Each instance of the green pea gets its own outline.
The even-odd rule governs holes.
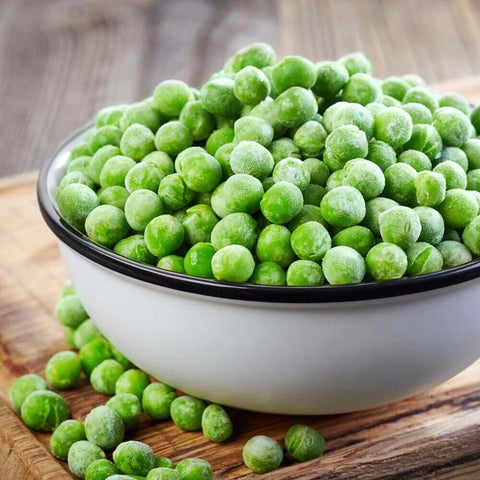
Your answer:
[[[225,77],[221,77],[208,82],[201,88],[201,101],[204,109],[213,114],[228,117],[232,117],[238,115],[242,107],[242,104],[235,95],[234,90],[234,80]]]
[[[442,139],[436,128],[432,125],[422,124],[417,124],[413,126],[411,138],[404,146],[405,149],[417,150],[424,153],[432,160],[440,153],[443,147]]]
[[[218,149],[224,145],[233,142],[234,138],[234,130],[233,126],[225,126],[221,127],[216,130],[209,136],[205,145],[205,148],[208,153],[215,156]]]
[[[330,225],[344,227],[352,226],[360,223],[366,215],[366,206],[362,194],[356,188],[349,186],[341,186],[328,191],[322,200],[320,205],[322,216]]]
[[[214,442],[219,443],[223,442],[229,439],[233,433],[233,426],[230,418],[227,412],[220,405],[210,404],[203,412],[201,422],[202,430],[205,437]]]
[[[363,257],[355,250],[347,246],[336,246],[327,251],[323,259],[322,264],[323,272],[328,282],[332,285],[339,285],[360,283],[366,275],[366,266]]]
[[[147,127],[138,123],[134,123],[125,130],[121,138],[120,145],[120,149],[123,154],[137,161],[139,161],[147,155],[155,150],[155,137],[151,130]]]
[[[253,284],[258,285],[262,285],[281,286],[286,284],[286,274],[284,270],[281,266],[276,263],[272,262],[265,262],[263,263],[258,263],[255,267],[254,271],[249,281]]]
[[[477,216],[469,222],[463,232],[462,237],[463,242],[475,256],[480,256],[480,216]]]
[[[436,246],[443,239],[445,227],[443,218],[437,210],[424,206],[420,206],[413,209],[420,219],[421,227],[421,233],[418,239],[421,242],[426,242]]]
[[[303,205],[303,197],[301,191],[297,186],[290,182],[280,181],[274,185],[264,194],[260,204],[261,211],[266,218],[273,223],[281,224],[286,223],[293,219],[300,211]]]
[[[77,477],[84,480],[87,469],[95,460],[105,459],[106,455],[100,447],[86,440],[81,440],[73,443],[68,452],[68,466],[71,472]]]
[[[100,406],[93,409],[85,418],[85,433],[88,441],[104,449],[110,449],[114,448],[123,440],[124,432],[124,425],[120,416],[116,414],[113,410],[106,406]]]
[[[178,117],[186,104],[194,99],[191,89],[183,82],[175,80],[168,80],[160,83],[155,89],[153,95],[153,104],[158,111],[167,117]]]
[[[76,353],[69,351],[64,351],[56,354],[50,358],[45,368],[45,376],[48,382],[52,387],[60,389],[68,389],[73,387],[79,380],[82,370],[81,359]]]
[[[155,261],[155,257],[148,249],[145,242],[143,235],[132,235],[125,238],[118,242],[114,247],[114,252],[120,255],[135,261],[142,263],[152,265]]]
[[[122,420],[126,431],[131,430],[139,421],[142,411],[142,406],[139,399],[136,395],[129,393],[120,393],[112,397],[107,401],[106,406],[115,412]]]
[[[367,200],[379,196],[383,191],[385,187],[385,177],[380,167],[368,160],[360,159],[353,159],[355,160],[350,160],[344,165],[343,185],[354,187],[362,194],[365,200]]]
[[[292,457],[299,462],[303,462],[318,458],[323,455],[325,447],[325,439],[314,429],[304,425],[293,425],[287,432],[285,439],[285,445],[287,450]]]
[[[98,191],[98,197],[101,205],[111,205],[120,209],[124,210],[126,202],[129,196],[129,193],[125,187],[121,186],[111,186]]]
[[[109,395],[113,395],[115,392],[115,386],[118,379],[124,371],[124,367],[118,362],[112,359],[107,359],[93,369],[90,377],[90,381],[93,388],[97,392]]]
[[[188,458],[183,460],[178,463],[175,469],[179,475],[181,480],[213,480],[213,475],[211,465],[206,461],[202,459]]]
[[[128,475],[130,474],[139,475],[147,475],[149,471],[153,469],[155,465],[155,457],[152,448],[144,443],[136,441],[128,441],[119,444],[113,453],[113,458],[116,465],[121,471]]]
[[[307,166],[300,159],[290,157],[282,160],[277,163],[274,168],[272,174],[273,181],[276,183],[283,182],[288,182],[297,186],[301,191],[305,190],[310,182],[310,172]]]
[[[443,258],[443,269],[451,268],[465,264],[472,260],[472,255],[470,251],[466,246],[461,243],[457,241],[446,240],[439,243],[436,247],[441,254]]]
[[[470,136],[470,130],[471,126],[469,117],[454,107],[447,106],[436,109],[433,118],[433,125],[439,133],[442,139],[444,145],[449,146],[460,147],[466,143]]]
[[[452,228],[465,228],[478,214],[479,207],[475,197],[472,192],[467,191],[460,189],[452,189],[447,191],[443,202],[437,207],[445,222],[445,225]]]
[[[85,480],[105,480],[119,473],[119,471],[115,465],[110,461],[106,459],[98,459],[91,463],[87,468],[85,472]]]
[[[95,127],[98,128],[106,125],[110,125],[119,126],[120,119],[122,118],[123,114],[127,107],[127,105],[112,105],[100,109],[96,116],[95,121]]]
[[[371,248],[368,252],[365,259],[368,274],[376,281],[383,281],[401,278],[406,272],[408,263],[407,256],[403,250],[398,246],[392,243],[384,242],[386,243],[379,243]]]
[[[206,152],[203,148],[197,147],[193,147],[183,151],[177,158],[176,163],[176,168],[179,173],[183,175],[185,182],[190,189],[196,192],[207,192],[211,191],[220,183],[222,176],[222,171],[221,166],[215,157]]]
[[[316,79],[312,89],[313,92],[321,97],[331,98],[340,92],[347,82],[349,78],[348,70],[345,67],[341,62],[329,61],[324,61],[317,64],[316,69]]]
[[[108,159],[102,169],[100,175],[100,184],[103,189],[112,186],[125,186],[125,179],[130,169],[136,165],[136,162],[132,159],[128,157],[120,155],[118,155]]]
[[[307,260],[320,261],[325,255],[327,250],[331,248],[331,238],[327,230],[321,223],[312,221],[301,224],[293,231],[291,237],[291,245],[296,255],[303,260]]]
[[[387,168],[384,173],[385,177],[385,182],[384,195],[389,198],[403,205],[414,205],[416,198],[416,189],[415,182],[417,175],[416,169],[405,163],[396,163]]]
[[[365,158],[368,153],[368,142],[365,133],[357,127],[353,125],[343,125],[332,131],[327,138],[325,147],[324,160],[328,167],[333,171],[341,169],[345,165],[348,160],[359,158]]]
[[[64,399],[59,395],[54,392],[46,390],[35,390],[28,394],[21,406],[21,417],[26,426],[36,431],[48,432],[53,431],[64,421],[70,417],[70,411]]]
[[[341,57],[338,61],[345,66],[350,76],[358,73],[364,73],[371,74],[372,70],[372,67],[370,62],[365,56],[362,52],[354,52]]]
[[[129,170],[125,178],[125,185],[128,192],[131,193],[140,189],[145,189],[157,192],[158,190],[161,179],[165,176],[161,170],[157,166],[150,163],[140,162]]]
[[[79,183],[73,183],[61,189],[57,200],[60,213],[67,222],[75,228],[83,232],[85,231],[84,228],[85,221],[88,216],[99,204],[99,200],[95,192],[89,186]]]
[[[431,111],[432,115],[437,109],[439,105],[437,96],[434,92],[427,88],[422,86],[415,86],[408,91],[405,95],[403,99],[403,104],[412,103],[419,103],[424,105]]]
[[[40,390],[48,390],[48,386],[44,379],[39,376],[35,374],[26,374],[16,379],[10,391],[10,400],[13,407],[16,411],[20,412],[22,405],[29,394],[35,391]]]
[[[276,469],[279,467],[283,459],[283,451],[277,441],[272,438],[263,435],[259,435],[250,439],[245,445],[242,452],[243,459],[246,466],[255,473],[267,473]]]
[[[413,128],[413,123],[408,113],[401,109],[396,107],[391,107],[380,113],[375,119],[375,129],[374,134],[376,139],[384,142],[395,148],[401,147],[403,145],[411,139]]]
[[[409,114],[411,118],[414,125],[419,124],[431,124],[433,121],[433,117],[432,113],[428,107],[420,103],[411,102],[413,103],[407,103],[401,106],[400,108]]]
[[[97,129],[94,133],[91,139],[90,144],[91,149],[92,153],[96,152],[102,147],[106,145],[111,145],[119,147],[121,138],[123,133],[118,127],[111,125],[106,125]]]
[[[263,68],[276,63],[276,56],[275,52],[271,46],[262,42],[255,42],[237,51],[230,62],[230,67],[232,72],[238,72],[247,66],[251,65],[259,68]]]
[[[124,212],[118,208],[111,205],[100,205],[93,210],[87,217],[85,221],[85,229],[89,238],[95,242],[107,247],[112,247],[126,235],[129,229],[129,226],[126,220]]]
[[[371,140],[368,145],[368,153],[366,159],[374,163],[380,167],[383,172],[389,167],[397,162],[397,157],[394,149],[388,144],[384,142],[377,140]]]
[[[55,314],[62,324],[74,328],[79,327],[84,321],[88,319],[88,314],[85,310],[78,296],[76,295],[69,295],[61,298],[57,303],[55,310]]]
[[[155,457],[155,468],[167,468],[174,469],[174,464],[172,460],[166,457]]]
[[[296,260],[289,265],[286,275],[286,281],[288,286],[318,286],[324,284],[325,278],[322,269],[319,264],[311,260]]]
[[[159,468],[155,468],[151,470],[147,475],[146,480],[182,480],[178,473],[174,470],[170,468],[161,467]]]
[[[157,262],[157,267],[162,269],[178,273],[185,273],[184,260],[183,256],[175,255],[168,255],[159,259],[158,264]]]
[[[353,248],[364,257],[366,256],[370,249],[374,246],[375,240],[373,233],[367,228],[363,226],[354,226],[343,229],[332,238],[332,246],[347,246]]]
[[[154,151],[143,158],[142,163],[146,163],[155,165],[161,172],[162,176],[166,176],[174,173],[174,168],[173,161],[167,153],[159,151]]]
[[[119,124],[120,128],[124,131],[134,124],[140,124],[150,129],[154,134],[158,129],[162,122],[162,117],[159,111],[153,107],[153,102],[144,101],[142,102],[135,103],[126,107],[120,119]]]
[[[265,99],[270,94],[270,82],[263,71],[253,66],[247,66],[239,71],[235,77],[234,82],[234,93],[238,100],[245,105],[256,105]]]
[[[357,103],[364,105],[377,101],[381,97],[382,93],[381,87],[374,78],[367,74],[363,73],[354,73],[349,79],[343,89],[342,94],[342,100],[353,103]]]
[[[184,267],[187,274],[203,278],[208,278],[210,279],[214,277],[211,264],[214,255],[216,250],[210,243],[200,242],[193,245],[186,254],[184,260]]]
[[[400,77],[396,76],[390,76],[382,81],[382,90],[385,95],[388,95],[400,101],[402,101],[405,95],[411,86],[406,80]]]
[[[469,168],[471,170],[480,168],[480,139],[471,139],[466,142],[462,147],[462,149],[465,153],[467,157],[468,161]]]
[[[295,86],[286,90],[277,97],[275,101],[275,106],[277,110],[278,121],[282,126],[293,128],[301,125],[312,118],[319,108],[311,91],[301,87]]]
[[[316,83],[316,70],[314,64],[305,58],[298,56],[285,56],[278,64],[273,67],[271,77],[274,90],[279,93],[283,92],[292,87],[303,87],[305,90],[310,88]]]
[[[468,159],[466,153],[462,149],[455,147],[445,147],[440,153],[434,160],[434,164],[435,166],[441,163],[449,160],[459,164],[466,173],[469,167]]]
[[[187,103],[182,109],[179,120],[187,126],[192,133],[194,141],[206,140],[213,131],[215,127],[215,117],[209,112],[204,109],[201,101],[195,100]]]
[[[193,144],[193,135],[189,128],[179,121],[169,121],[160,127],[155,135],[154,142],[156,149],[171,156],[176,156],[181,152]]]
[[[393,243],[404,249],[406,249],[415,243],[419,238],[421,231],[421,222],[416,212],[408,207],[402,206],[397,206],[389,209],[379,215],[380,232],[383,240],[386,242]]]
[[[184,239],[184,228],[181,222],[171,215],[161,215],[151,220],[146,227],[144,236],[146,245],[149,251],[158,258],[172,253],[180,247]]]
[[[230,282],[246,282],[251,276],[255,266],[255,262],[251,253],[248,249],[241,245],[228,245],[218,250],[214,255],[211,262],[213,275],[218,280]]]
[[[425,242],[418,242],[409,247],[407,251],[408,264],[407,273],[410,276],[432,273],[441,270],[443,265],[443,258],[440,252],[433,246]]]
[[[408,164],[418,172],[420,172],[432,169],[432,163],[428,156],[422,152],[415,150],[407,150],[398,155],[398,162]]]
[[[273,157],[267,149],[259,143],[252,141],[243,140],[235,147],[231,153],[230,159],[230,163],[232,170],[235,174],[247,174],[255,177],[261,180],[265,179],[271,173],[274,166]]]
[[[150,379],[146,373],[140,370],[136,369],[129,369],[120,375],[115,385],[115,393],[116,395],[124,393],[131,393],[137,396],[141,401],[143,392],[150,383]]]
[[[151,417],[158,420],[166,419],[170,417],[170,406],[177,396],[174,388],[171,387],[163,383],[152,383],[146,387],[143,393],[142,402],[143,410]]]
[[[201,427],[202,414],[206,407],[205,403],[201,400],[197,398],[185,395],[185,396],[178,397],[173,400],[170,406],[170,414],[175,424],[184,430],[191,431],[199,430]]]
[[[105,360],[111,358],[112,354],[111,352],[110,343],[106,339],[99,337],[82,346],[79,352],[82,364],[82,368],[85,374],[89,376],[95,367],[100,364]]]

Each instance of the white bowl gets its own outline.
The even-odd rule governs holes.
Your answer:
[[[480,324],[477,305],[480,294],[480,261],[433,274],[387,282],[333,287],[269,287],[221,283],[165,271],[133,262],[97,245],[65,223],[58,214],[54,194],[72,147],[85,134],[85,130],[71,137],[42,169],[38,185],[38,197],[43,216],[59,240],[60,249],[72,281],[93,320],[108,339],[139,367],[155,377],[188,393],[213,402],[261,412],[289,414],[332,414],[366,409],[396,401],[427,390],[452,377],[478,358],[480,350]]]

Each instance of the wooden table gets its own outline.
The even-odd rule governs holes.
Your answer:
[[[327,439],[327,451],[323,458],[302,464],[294,464],[287,459],[282,468],[260,478],[282,480],[298,479],[345,480],[419,480],[436,479],[476,480],[480,478],[480,360],[453,379],[429,392],[396,404],[364,412],[325,417],[299,418],[232,411],[236,435],[224,445],[211,444],[199,433],[182,432],[170,422],[155,422],[145,418],[130,437],[149,443],[158,455],[168,456],[177,461],[188,456],[202,457],[210,461],[218,479],[258,478],[243,467],[240,450],[248,438],[257,434],[267,434],[281,440],[290,425],[301,422],[317,427]],[[49,435],[33,433],[26,428],[8,405],[7,392],[16,377],[28,372],[42,373],[45,363],[54,352],[67,348],[62,339],[62,330],[52,313],[60,290],[66,279],[66,274],[57,249],[55,239],[41,219],[36,202],[34,187],[36,173],[0,179],[0,480],[63,480],[72,479],[65,464],[54,459],[48,452]],[[82,420],[93,407],[105,403],[106,397],[95,392],[84,380],[77,389],[63,393],[76,419]],[[458,90],[474,103],[480,103],[480,76],[437,85],[441,91]]]

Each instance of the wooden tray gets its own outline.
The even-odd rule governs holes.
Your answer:
[[[171,421],[157,422],[145,418],[129,437],[144,441],[151,445],[157,455],[167,456],[176,461],[186,457],[203,457],[212,464],[217,479],[258,478],[242,465],[241,449],[248,438],[257,434],[266,434],[282,440],[288,427],[295,423],[306,423],[319,429],[327,440],[327,451],[323,458],[302,464],[294,463],[287,459],[281,469],[261,477],[267,479],[405,480],[420,479],[480,479],[480,360],[453,379],[427,393],[396,404],[364,412],[326,417],[294,417],[257,414],[235,410],[231,411],[235,429],[234,439],[223,445],[210,444],[200,433],[187,433],[179,430]],[[53,235],[42,221],[36,202],[35,191],[35,173],[0,180],[0,480],[67,480],[72,478],[65,463],[55,460],[48,450],[49,435],[34,433],[24,426],[8,404],[8,391],[15,378],[27,372],[42,373],[45,363],[54,352],[67,348],[62,339],[62,330],[52,313],[60,290],[67,278]],[[84,379],[78,388],[63,393],[76,419],[83,419],[92,408],[106,402],[107,397],[95,393]],[[479,77],[443,86],[443,90],[460,89],[474,102],[480,100]]]

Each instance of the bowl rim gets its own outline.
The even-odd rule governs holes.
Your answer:
[[[48,158],[41,168],[37,183],[37,199],[41,213],[45,221],[57,238],[82,256],[108,269],[137,280],[179,291],[226,299],[273,303],[340,303],[391,298],[434,290],[460,284],[480,277],[480,258],[458,267],[423,275],[379,282],[368,282],[350,285],[326,285],[313,287],[271,286],[221,282],[160,269],[154,266],[143,264],[121,256],[94,242],[65,222],[55,208],[47,188],[47,179],[60,153],[69,145],[91,128],[91,123],[77,130],[63,141],[60,145]]]

